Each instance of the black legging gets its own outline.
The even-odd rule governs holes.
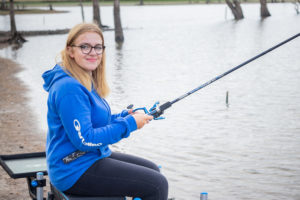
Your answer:
[[[152,162],[142,158],[126,154],[113,152],[111,156],[97,161],[88,169],[72,187],[65,192],[69,194],[93,196],[118,196],[139,197],[143,200],[167,200],[168,196],[168,183],[165,177],[159,172],[159,168]]]

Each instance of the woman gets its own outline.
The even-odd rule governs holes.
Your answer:
[[[47,122],[48,120],[48,131],[46,149],[48,171],[51,182],[56,188],[69,194],[95,196],[124,196],[139,197],[145,200],[166,200],[168,195],[168,184],[166,179],[159,171],[158,167],[150,161],[138,157],[110,151],[109,145],[116,143],[122,139],[129,137],[130,133],[141,128],[154,117],[141,113],[132,113],[132,110],[125,110],[118,114],[112,115],[109,105],[105,100],[109,90],[106,80],[105,69],[105,48],[103,35],[98,26],[93,24],[83,23],[76,26],[70,30],[65,48],[61,53],[62,62],[43,74],[44,83],[43,88],[49,92]]]

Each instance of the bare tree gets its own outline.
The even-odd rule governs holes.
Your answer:
[[[267,7],[267,0],[260,0],[261,7],[260,10],[261,17],[263,18],[271,16],[271,15]]]
[[[82,21],[84,22],[85,21],[84,12],[82,1],[83,0],[80,0],[80,4],[82,17]]]
[[[94,23],[98,24],[98,25],[101,29],[103,26],[101,22],[100,13],[99,3],[98,0],[93,0],[93,19]]]
[[[144,1],[142,0],[140,0],[139,3],[139,5],[144,5]]]
[[[0,10],[4,10],[5,8],[5,0],[1,0],[0,9]]]
[[[14,1],[12,0],[10,0],[10,19],[11,31],[11,35],[9,40],[8,40],[10,43],[21,44],[25,42],[26,41],[22,36],[21,34],[17,32],[16,24],[15,22],[14,5]]]
[[[294,4],[295,6],[296,13],[299,14],[299,10],[300,0],[295,0]],[[297,1],[298,1],[298,2],[297,3]]]
[[[237,0],[233,0],[233,2],[232,2],[229,0],[225,0],[226,4],[228,5],[232,12],[234,16],[235,20],[239,20],[244,18],[242,9],[240,5],[240,2]]]
[[[123,43],[124,41],[123,29],[122,29],[120,13],[120,0],[114,0],[114,18],[115,34],[115,41],[119,44]]]

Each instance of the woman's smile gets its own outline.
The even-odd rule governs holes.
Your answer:
[[[87,58],[86,60],[90,62],[96,62],[97,60],[97,58]]]

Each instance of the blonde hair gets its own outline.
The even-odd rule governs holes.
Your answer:
[[[70,57],[67,49],[68,49],[79,36],[87,32],[93,32],[99,34],[102,40],[104,46],[104,38],[101,30],[96,24],[88,23],[81,23],[72,28],[69,32],[65,48],[61,53],[62,65],[69,73],[72,76],[76,79],[84,86],[90,91],[92,90],[92,84],[97,92],[101,97],[105,97],[109,94],[109,89],[108,84],[106,78],[105,66],[106,62],[106,55],[104,50],[102,55],[102,59],[98,67],[92,72],[92,76],[78,65],[73,58]]]

